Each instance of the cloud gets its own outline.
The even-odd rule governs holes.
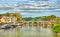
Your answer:
[[[49,12],[54,11],[59,11],[60,9],[57,8],[60,8],[56,6],[57,4],[45,1],[41,2],[40,2],[29,4],[6,4],[0,5],[0,10],[4,10],[13,11],[21,11],[30,12],[28,11],[33,12],[46,12],[51,11]]]

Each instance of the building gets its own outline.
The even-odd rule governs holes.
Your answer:
[[[0,23],[16,23],[17,22],[17,18],[14,16],[8,16],[10,17],[4,16],[0,16]]]
[[[6,23],[6,16],[0,16],[0,23]]]
[[[14,16],[10,17],[12,16],[8,17],[6,17],[6,23],[14,23],[14,25],[17,21],[17,18]]]

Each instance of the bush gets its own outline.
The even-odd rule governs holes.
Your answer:
[[[52,28],[53,32],[58,33],[60,33],[60,23],[55,23]]]

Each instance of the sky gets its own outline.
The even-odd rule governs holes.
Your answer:
[[[15,11],[19,12],[22,16],[23,17],[33,17],[46,16],[52,15],[52,14],[57,16],[60,17],[60,0],[0,0],[0,11],[1,15],[3,13],[14,11]]]

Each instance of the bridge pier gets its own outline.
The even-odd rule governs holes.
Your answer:
[[[34,26],[34,22],[32,20],[32,29]]]
[[[40,22],[37,22],[37,27],[40,27]]]
[[[20,25],[22,27],[24,27],[24,22],[21,22]]]
[[[43,22],[42,24],[42,28],[44,28],[45,24]]]
[[[51,22],[48,22],[48,23],[47,27],[50,28],[52,27],[51,24],[52,26]]]
[[[28,21],[27,23],[27,27],[29,28],[30,27],[30,23]]]

